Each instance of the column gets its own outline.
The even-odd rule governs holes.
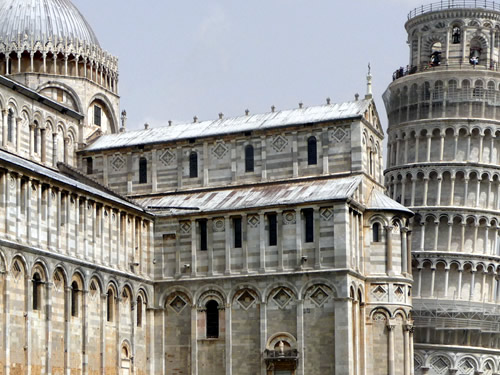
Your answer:
[[[2,144],[4,148],[7,146],[8,134],[7,136],[8,125],[7,127],[8,119],[8,111],[7,109],[3,109],[2,112]]]
[[[51,375],[52,371],[52,364],[51,360],[52,354],[52,293],[53,283],[49,281],[45,283],[46,299],[45,298],[46,309],[46,340],[47,344],[46,351],[46,373]]]
[[[300,208],[295,209],[296,221],[296,237],[297,259],[297,269],[302,269],[303,265],[302,264],[302,213]]]
[[[444,157],[444,146],[445,134],[441,133],[440,138],[440,161],[443,161]]]
[[[46,151],[46,135],[47,131],[46,128],[41,128],[40,131],[40,141],[41,161],[42,163],[46,163],[47,152]]]
[[[196,276],[197,268],[197,246],[196,225],[196,221],[193,219],[191,219],[191,276],[194,277]]]
[[[248,273],[248,219],[247,214],[242,214],[242,237],[243,235],[242,242],[242,258],[243,262],[242,269],[242,273]]]
[[[440,206],[441,204],[441,200],[442,182],[442,176],[440,175],[437,180],[438,181],[437,198],[437,204],[435,205]]]
[[[304,336],[305,338],[304,331],[304,302],[301,297],[297,302],[297,348],[299,353],[304,353]],[[304,360],[300,361],[299,362],[297,371],[297,375],[304,375]]]
[[[88,366],[89,360],[88,356],[89,340],[89,319],[88,296],[88,290],[85,289],[81,291],[82,295],[82,351],[83,363],[82,374],[87,375],[89,370]],[[135,326],[133,324],[132,330]]]
[[[407,255],[408,257],[407,250],[407,236],[408,228],[404,227],[405,228],[401,228],[401,267],[402,265],[401,272],[403,274],[408,273],[408,262]]]
[[[230,217],[226,215],[224,218],[225,222],[225,274],[230,276],[231,272],[231,246],[232,248],[231,239],[231,226]]]
[[[394,375],[395,373],[395,362],[394,333],[395,323],[396,322],[391,319],[390,319],[387,326],[389,337],[389,354],[388,352],[389,358],[388,360],[389,364],[389,368],[388,375]]]
[[[428,134],[426,135],[427,139],[427,162],[430,162],[431,156],[431,141],[432,135],[430,134]],[[432,108],[432,106],[429,107]]]
[[[458,134],[454,136],[454,154],[453,159],[455,162],[457,158],[458,148],[458,141],[459,137]]]
[[[392,231],[394,227],[392,226],[385,226],[386,234],[386,261],[387,273],[388,275],[392,274],[393,270],[393,266],[392,257],[393,257],[392,250]]]
[[[479,209],[480,195],[481,179],[478,175],[476,190],[476,198],[475,207]]]
[[[448,265],[445,269],[445,280],[444,293],[444,297],[447,297],[448,295],[449,277],[449,271],[450,269]]]
[[[428,194],[428,188],[429,178],[430,177],[426,176],[424,178],[424,193],[423,202],[423,206],[427,206]]]
[[[411,198],[411,202],[410,206],[415,206],[415,200],[416,182],[416,177],[415,179],[412,175],[412,185]]]
[[[261,178],[263,181],[267,180],[267,164],[266,166],[267,155],[266,136],[261,136],[261,165],[262,163],[261,170]]]
[[[407,233],[407,263],[408,261],[407,267],[407,271],[409,274],[410,276],[413,272],[412,267],[412,250],[411,252],[412,246],[412,231],[408,230]]]
[[[456,181],[455,175],[452,175],[451,180],[450,198],[450,206],[453,206],[454,204],[454,199],[455,183],[455,179]]]
[[[425,237],[425,222],[421,222],[420,224],[421,228],[421,236],[420,251],[424,251]]]
[[[298,177],[298,145],[297,132],[295,131],[296,132],[292,132],[292,140],[293,138],[292,145],[292,158],[293,174],[293,178]]]
[[[265,261],[266,251],[265,220],[265,216],[263,212],[259,212],[259,238],[260,260],[260,272],[263,273],[265,272],[265,266],[266,262]]]
[[[283,214],[281,210],[280,210],[278,211],[277,212],[277,239],[278,261],[278,271],[282,271],[284,270],[284,266],[283,243]]]
[[[233,348],[232,341],[233,337],[232,332],[232,314],[231,305],[227,302],[225,310],[225,366],[225,370],[226,375],[232,375],[232,346]]]
[[[314,269],[320,269],[321,267],[320,261],[321,257],[321,252],[320,243],[321,245],[320,236],[320,232],[321,224],[320,219],[319,208],[315,207],[313,212],[314,224],[314,240],[315,252]],[[357,264],[359,270],[359,262],[358,245],[357,241],[360,240],[356,230],[356,239],[355,246],[353,250],[356,254]],[[357,226],[356,214],[354,217],[355,220],[354,225]]]

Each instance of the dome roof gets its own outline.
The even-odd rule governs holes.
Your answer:
[[[76,44],[78,42],[90,45],[99,46],[98,39],[90,26],[83,16],[70,0],[0,0],[0,41],[7,43],[21,41],[25,39],[44,43],[50,40],[54,41],[61,40]]]

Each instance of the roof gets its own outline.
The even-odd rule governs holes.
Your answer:
[[[22,42],[26,39],[31,42],[41,42],[43,46],[48,41],[56,42],[61,41],[65,44],[77,44],[78,42],[92,45],[99,46],[98,39],[89,24],[83,16],[70,0],[2,0],[0,3],[0,40],[8,44],[13,43]]]
[[[0,149],[0,165],[5,166],[7,163],[41,176],[58,182],[64,185],[68,185],[74,190],[80,190],[90,195],[97,196],[101,199],[109,201],[126,207],[135,210],[146,212],[142,207],[116,195],[101,190],[83,183],[75,179],[71,178],[51,169],[41,165],[17,156]]]
[[[78,112],[77,112],[72,109],[61,104],[60,103],[40,94],[33,90],[19,83],[4,76],[0,75],[0,84],[16,91],[27,97],[47,106],[63,114],[67,115],[76,119],[80,120],[84,118],[84,116]]]
[[[368,208],[369,210],[388,211],[398,211],[407,213],[413,215],[413,212],[394,200],[389,197],[382,192],[375,189],[373,189],[369,201]]]
[[[180,124],[107,135],[102,136],[84,150],[93,151],[134,146],[141,145],[163,143],[181,140],[213,136],[222,136],[228,134],[289,126],[362,117],[372,100],[360,100],[337,104],[329,104],[321,106],[308,107],[239,117],[185,124]]]
[[[146,208],[151,207],[169,209],[169,214],[185,214],[189,212],[206,212],[243,210],[258,207],[270,207],[295,205],[310,202],[314,202],[338,200],[345,200],[352,197],[362,180],[362,176],[357,176],[303,181],[292,183],[269,184],[217,190],[207,190],[190,193],[175,193],[159,197],[151,197],[135,199]]]

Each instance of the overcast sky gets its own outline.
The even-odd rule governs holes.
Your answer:
[[[356,93],[365,94],[367,65],[371,63],[374,80],[374,94],[385,127],[387,122],[381,96],[391,79],[392,71],[408,63],[408,51],[404,26],[409,11],[415,7],[427,3],[420,0],[353,0],[349,1],[329,0],[192,0],[176,1],[158,0],[73,0],[92,26],[103,48],[119,58],[121,107],[128,112],[128,129],[141,128],[146,121],[152,126],[167,125],[168,120],[190,122],[195,114],[201,120],[215,119],[221,111],[227,116],[241,116],[247,108],[253,113],[268,112],[273,104],[279,109],[296,108],[301,101],[308,106],[323,104],[328,96],[335,102],[351,101]]]

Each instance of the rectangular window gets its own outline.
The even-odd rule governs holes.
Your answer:
[[[306,243],[310,243],[314,242],[314,220],[313,209],[304,209],[303,212],[305,223],[305,241]]]
[[[235,218],[233,219],[234,239],[234,247],[237,248],[241,248],[242,246],[242,219],[240,218]]]
[[[146,184],[147,182],[147,159],[145,158],[140,158],[139,163],[139,183],[142,184]]]
[[[89,175],[93,174],[93,161],[92,157],[88,157],[87,159],[86,157],[87,174]]]
[[[276,246],[277,244],[277,215],[274,213],[269,213],[271,214],[267,214],[268,222],[269,230],[268,228],[269,240],[269,246]]]
[[[207,236],[207,220],[199,220],[198,223],[199,223],[200,243],[200,249],[201,251],[205,251],[208,249]]]
[[[94,125],[101,126],[102,111],[101,108],[96,105],[94,105]]]

